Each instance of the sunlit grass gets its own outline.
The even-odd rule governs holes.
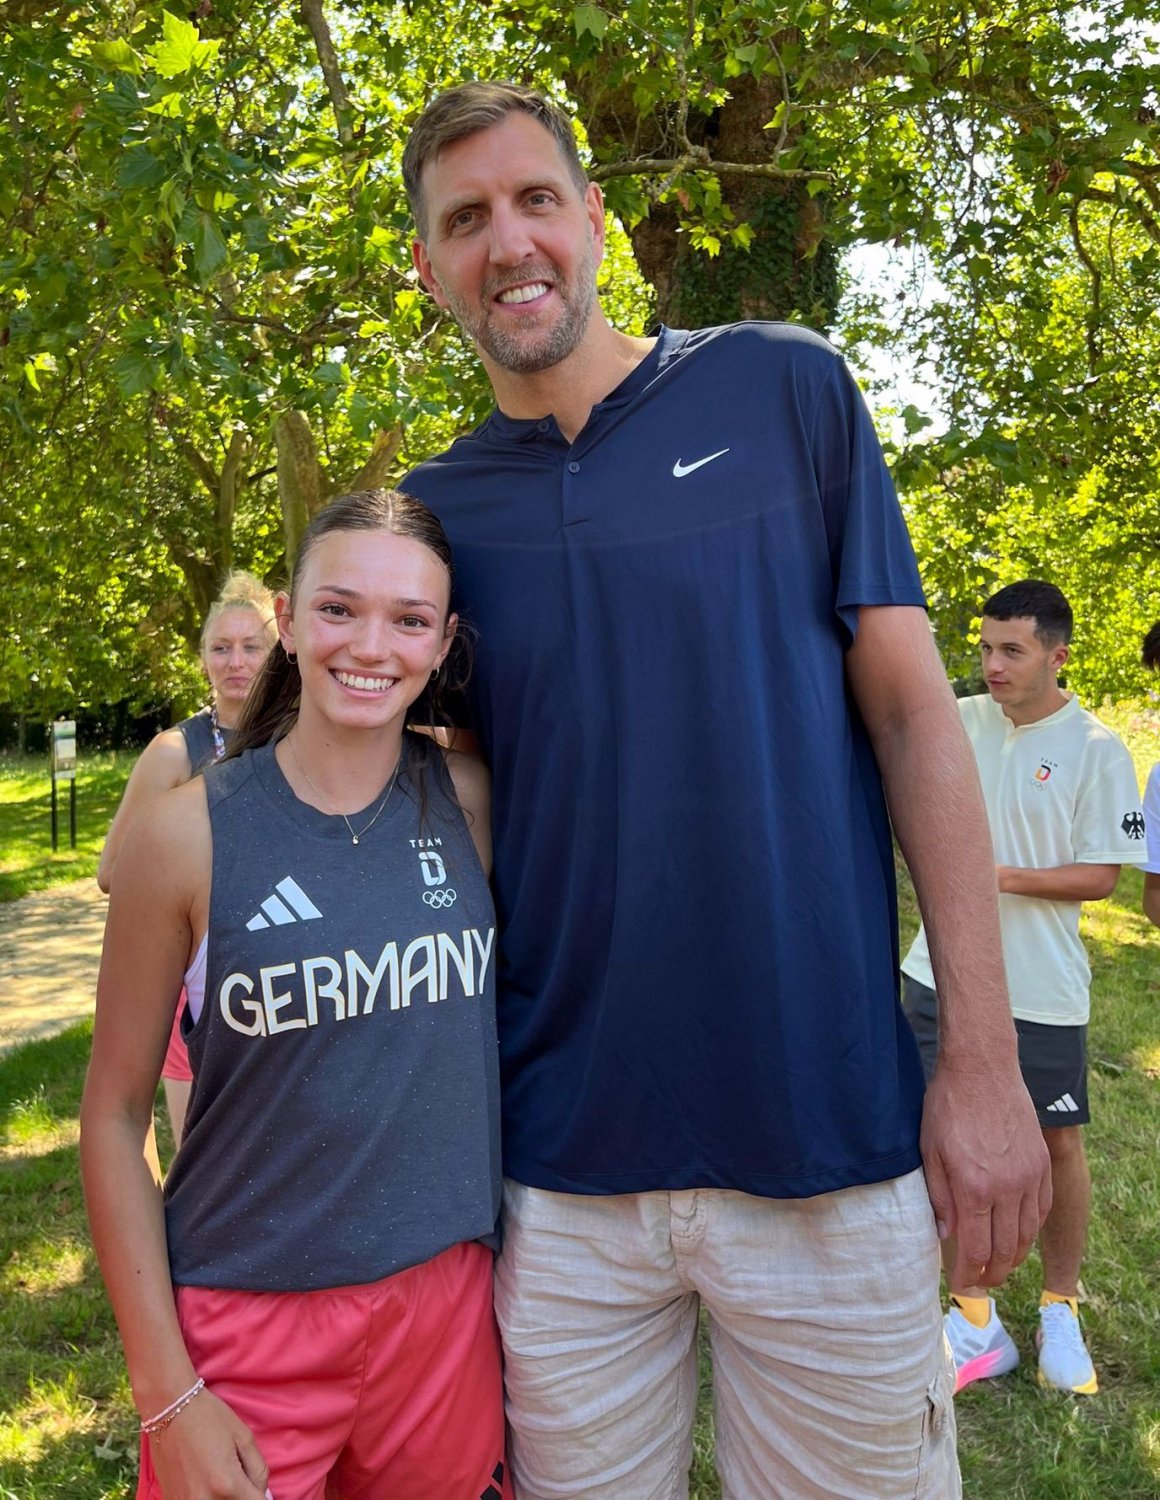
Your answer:
[[[85,877],[93,877],[107,830],[138,752],[109,752],[82,758],[77,775],[77,849],[69,847],[69,791],[66,783],[58,787],[58,849],[54,854],[51,844],[51,786],[46,757],[0,756],[0,902]]]
[[[18,1293],[35,1296],[51,1296],[67,1288],[80,1286],[92,1269],[91,1255],[87,1248],[72,1239],[60,1240],[41,1239],[18,1252],[14,1252],[0,1271],[0,1293],[11,1295]]]
[[[2,1144],[7,1147],[16,1147],[28,1148],[41,1142],[43,1138],[56,1135],[55,1123],[48,1108],[43,1088],[38,1088],[34,1094],[27,1098],[15,1101],[6,1114],[3,1127]]]

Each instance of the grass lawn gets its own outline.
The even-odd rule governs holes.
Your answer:
[[[1004,1319],[1024,1354],[1025,1364],[1009,1378],[972,1385],[956,1402],[967,1500],[1155,1500],[1160,1494],[1160,1319],[1157,1315],[1160,1219],[1156,1158],[1160,1064],[1160,936],[1140,915],[1141,877],[1128,871],[1112,900],[1089,907],[1083,923],[1093,967],[1093,1016],[1090,1035],[1092,1123],[1087,1138],[1094,1183],[1093,1229],[1085,1274],[1085,1325],[1102,1386],[1098,1398],[1075,1398],[1040,1390],[1034,1380],[1033,1337],[1039,1289],[1035,1257],[1000,1293]],[[76,1161],[77,1113],[89,1038],[88,1023],[0,1059],[0,1500],[122,1500],[133,1493],[136,1448],[135,1427],[115,1333],[86,1238]],[[707,1371],[703,1371],[703,1396],[696,1434],[692,1500],[713,1500],[721,1494],[713,1471]],[[1118,715],[1116,727],[1128,732],[1142,773],[1160,754],[1160,728]],[[912,896],[902,880],[904,946],[917,924]],[[109,767],[103,829],[117,795]],[[0,801],[0,820],[23,799]],[[46,855],[37,870],[52,878]],[[0,799],[12,784],[0,779]]]
[[[105,836],[138,751],[83,756],[77,770],[77,848],[69,848],[69,791],[66,783],[58,783],[58,851],[53,854],[51,836],[51,784],[46,757],[0,756],[0,902],[80,878],[94,876]]]

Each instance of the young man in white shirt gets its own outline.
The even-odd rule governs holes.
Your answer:
[[[1133,762],[1122,742],[1058,685],[1057,676],[1068,660],[1073,614],[1062,591],[1048,583],[1028,579],[1003,588],[983,605],[980,646],[987,693],[959,700],[959,709],[979,767],[997,865],[1003,953],[1018,1036],[1020,1063],[1052,1160],[1053,1205],[1039,1236],[1044,1279],[1038,1338],[1040,1382],[1085,1395],[1097,1393],[1097,1378],[1077,1319],[1078,1282],[1090,1213],[1091,1182],[1080,1129],[1088,1120],[1086,1050],[1090,973],[1079,931],[1081,905],[1113,894],[1121,865],[1144,862],[1143,825]],[[956,1362],[956,1391],[974,1380],[1007,1373],[1020,1359],[984,1287],[953,1283],[945,1327]],[[938,1049],[938,1003],[923,929],[903,962],[903,1000],[930,1075]],[[943,1258],[949,1276],[953,1258]]]

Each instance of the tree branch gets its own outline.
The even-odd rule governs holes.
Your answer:
[[[349,491],[357,491],[382,487],[389,475],[402,444],[403,432],[401,426],[396,425],[389,429],[377,431],[367,460],[350,482]]]
[[[1101,293],[1102,275],[1083,242],[1079,220],[1079,203],[1073,203],[1069,212],[1069,222],[1073,241],[1080,260],[1088,271],[1092,286],[1092,303],[1087,322],[1086,333],[1089,367],[1094,374],[1101,357],[1098,329],[1101,310]]]
[[[836,176],[830,171],[783,168],[771,163],[739,163],[715,161],[704,148],[694,148],[692,152],[675,159],[639,158],[595,165],[589,172],[590,179],[597,182],[627,176],[678,175],[683,172],[706,172],[721,176],[747,176],[786,180],[815,180],[833,184]]]
[[[320,65],[335,116],[339,139],[344,148],[353,144],[352,114],[349,97],[329,28],[322,6],[322,0],[300,0],[301,16],[313,38]]]

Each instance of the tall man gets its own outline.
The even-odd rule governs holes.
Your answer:
[[[637,340],[610,328],[595,296],[605,219],[599,188],[585,180],[567,115],[523,88],[474,82],[438,97],[418,121],[403,159],[422,281],[476,343],[498,403],[488,421],[405,481],[441,514],[456,547],[458,602],[479,629],[472,718],[494,773],[505,1147],[505,1248],[496,1272],[517,1486],[523,1500],[673,1500],[686,1494],[695,1398],[697,1301],[708,1307],[715,1364],[718,1463],[729,1498],[957,1495],[949,1371],[942,1362],[935,1223],[918,1168],[920,1114],[929,1193],[943,1231],[958,1228],[962,1277],[998,1283],[1032,1241],[1047,1200],[1046,1158],[1018,1072],[999,952],[991,852],[974,770],[930,636],[912,553],[868,417],[846,368],[825,341],[800,329],[756,324]],[[943,1061],[923,1103],[919,1060],[897,1001],[895,907],[887,801],[929,913],[946,1004]],[[952,870],[940,855],[953,835],[962,853]]]
[[[1082,1394],[1095,1394],[1098,1382],[1078,1321],[1078,1284],[1089,1219],[1091,1186],[1080,1127],[1089,1120],[1086,1069],[1090,969],[1079,933],[1080,903],[1110,896],[1123,863],[1143,863],[1143,828],[1134,765],[1121,741],[1058,685],[1057,677],[1069,657],[1073,613],[1061,590],[1048,583],[1028,579],[1003,588],[982,606],[981,662],[987,693],[960,700],[959,709],[979,767],[996,856],[1003,948],[1021,1066],[1052,1160],[1053,1204],[1039,1236],[1044,1282],[1038,1335],[1040,1382]],[[951,1307],[944,1322],[957,1367],[956,1387],[1014,1369],[1020,1357],[984,1286],[952,1282]],[[924,930],[920,931],[903,965],[904,1001],[928,1069],[933,1071],[939,1047],[938,1018],[941,984],[933,973]]]

